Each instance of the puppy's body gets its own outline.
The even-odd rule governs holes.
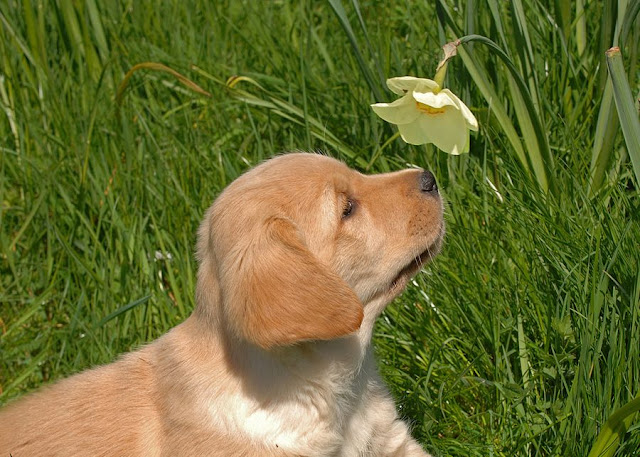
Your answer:
[[[415,170],[367,178],[324,156],[294,154],[271,160],[235,181],[214,203],[200,228],[198,250],[200,263],[195,311],[187,320],[156,341],[114,363],[72,377],[15,403],[0,412],[0,457],[42,455],[227,456],[426,456],[417,443],[410,437],[378,375],[369,344],[375,319],[420,267],[423,260],[437,250],[443,231],[440,200],[425,174]]]

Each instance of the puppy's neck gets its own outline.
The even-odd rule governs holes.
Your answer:
[[[241,371],[246,371],[253,367],[272,372],[276,375],[272,379],[278,379],[277,372],[299,373],[300,376],[309,377],[320,374],[324,371],[334,373],[338,376],[350,377],[358,373],[371,351],[371,340],[375,321],[389,301],[387,297],[377,297],[364,305],[364,318],[358,331],[345,337],[324,341],[304,341],[293,345],[277,347],[267,350],[258,347],[231,334],[223,316],[221,291],[213,268],[205,263],[201,267],[198,273],[198,283],[196,293],[196,308],[191,318],[203,332],[207,334],[210,348],[222,352],[230,366]]]
[[[364,317],[360,328],[356,334],[357,334],[360,344],[366,347],[370,346],[376,319],[380,316],[389,303],[390,299],[385,296],[380,296],[372,299],[364,305]]]

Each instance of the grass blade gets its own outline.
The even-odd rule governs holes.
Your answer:
[[[34,12],[33,7],[30,1],[25,1],[23,4],[23,8],[26,31],[27,36],[29,45],[34,54],[35,57],[38,58],[38,53],[41,48],[39,44],[36,21]]]
[[[116,104],[119,108],[121,106],[122,98],[127,87],[130,79],[136,71],[144,69],[168,73],[176,78],[181,83],[190,89],[200,94],[211,97],[211,94],[192,81],[188,78],[178,72],[167,66],[159,63],[151,62],[145,62],[133,66],[125,75],[117,90],[116,97]]]
[[[464,48],[459,48],[458,53],[463,61],[465,66],[475,83],[487,102],[491,111],[498,121],[525,170],[530,171],[529,163],[526,157],[525,151],[519,136],[507,112],[506,108],[500,99],[487,76],[486,70],[481,65],[474,56],[470,55]]]
[[[80,57],[84,58],[85,54],[85,48],[84,50],[82,35],[76,12],[72,0],[60,0],[59,5],[61,14],[64,24],[65,32],[69,38],[71,49],[77,58]]]
[[[95,38],[100,57],[103,63],[108,59],[109,53],[109,49],[102,22],[100,12],[94,0],[86,0],[85,4],[86,4],[88,14],[92,28],[92,32]]]
[[[576,6],[575,37],[578,54],[578,57],[580,57],[584,54],[587,44],[586,18],[585,13],[583,0],[576,0]],[[563,3],[569,4],[569,2],[565,2]]]
[[[461,44],[472,42],[480,42],[489,47],[506,65],[519,91],[521,105],[518,110],[523,118],[524,122],[521,121],[521,127],[531,124],[532,132],[525,133],[523,128],[523,134],[528,134],[528,157],[540,185],[545,192],[549,190],[553,193],[555,192],[555,184],[552,175],[553,162],[546,136],[533,99],[521,75],[508,55],[493,41],[483,36],[477,35],[469,35],[460,39]],[[514,99],[514,103],[518,103],[518,99]]]
[[[556,20],[560,29],[565,42],[569,39],[571,23],[571,3],[563,0],[555,0],[554,5]]]
[[[618,130],[618,119],[615,115],[613,96],[613,90],[610,78],[608,78],[603,92],[597,121],[595,131],[591,159],[591,180],[589,186],[589,191],[592,195],[599,190],[602,185],[605,176],[609,168],[614,147],[615,136]]]
[[[148,301],[151,297],[151,295],[147,295],[143,297],[119,308],[113,312],[106,316],[98,322],[97,327],[101,327],[113,319],[134,308]]]
[[[379,59],[377,57],[372,46],[366,26],[364,19],[361,12],[360,6],[358,0],[352,0],[352,4],[356,12],[362,32],[363,32],[368,49],[371,56],[373,57],[375,66],[381,83],[384,83],[385,80],[384,73],[380,65]]]
[[[325,125],[317,119],[309,115],[305,116],[304,110],[288,102],[271,95],[267,96],[268,100],[256,96],[240,89],[233,89],[233,95],[239,100],[241,100],[250,105],[263,107],[268,109],[275,114],[287,120],[302,126],[309,125],[311,135],[327,144],[340,153],[355,160],[361,167],[366,167],[367,163],[363,157],[355,152],[347,145],[326,129]],[[251,81],[259,87],[259,85],[249,78],[238,77],[231,80],[229,88],[233,87],[239,80]]]
[[[597,439],[588,456],[589,457],[610,457],[614,455],[622,437],[626,432],[634,416],[640,409],[640,396],[637,396],[635,399],[620,408],[613,413],[604,425]]]
[[[521,0],[513,0],[511,4],[514,21],[515,31],[515,39],[516,47],[521,54],[521,63],[523,64],[525,77],[528,82],[528,88],[535,108],[537,109],[539,104],[538,93],[537,89],[539,86],[534,66],[535,59],[528,29],[526,17]],[[539,114],[536,109],[537,116]]]
[[[522,76],[511,59],[502,48],[490,39],[480,35],[468,35],[459,39],[460,44],[479,42],[490,48],[493,53],[503,61],[509,71],[516,90],[512,89],[513,104],[518,105],[516,110],[527,146],[526,161],[519,155],[522,162],[528,164],[543,191],[555,193],[556,186],[552,175],[553,161],[548,144],[547,137],[531,94]],[[438,15],[441,23],[446,24],[455,34],[460,35],[448,8],[442,0],[438,4]],[[485,78],[487,83],[491,80],[485,72]],[[458,47],[458,51],[462,57],[461,47]],[[471,55],[472,51],[470,48],[467,55]],[[467,60],[463,57],[466,66]],[[490,104],[493,100],[487,99]]]
[[[613,107],[614,101],[613,88],[611,82],[611,77],[607,72],[606,76],[594,138],[591,163],[591,180],[589,186],[589,191],[591,195],[598,191],[602,185],[606,174],[610,166],[611,158],[613,154],[615,138],[618,131],[618,119],[615,115]],[[623,0],[617,4],[617,19],[611,35],[601,31],[601,45],[604,68],[606,50],[611,42],[616,47],[619,43],[624,44],[629,32],[630,25],[640,9],[640,0],[635,0],[628,10],[627,0]],[[605,9],[603,17],[604,22],[602,28],[606,30],[607,18],[612,18],[614,14],[614,9],[611,2],[605,2]],[[606,48],[602,44],[607,43]]]
[[[46,360],[50,355],[46,346],[38,355],[30,359],[27,365],[3,390],[2,395],[6,394],[7,392],[11,392],[18,386],[34,371],[39,368],[40,364]]]
[[[614,47],[606,52],[607,65],[612,82],[615,103],[628,152],[634,169],[636,180],[636,184],[640,186],[640,122],[634,101],[625,72],[619,47]]]
[[[628,6],[620,31],[620,35],[619,37],[621,45],[624,45],[634,23],[636,18],[640,12],[640,0],[635,0],[632,4]]]
[[[493,20],[495,24],[496,29],[500,37],[500,42],[506,49],[507,45],[507,41],[506,36],[503,25],[502,18],[501,20],[499,5],[497,0],[488,0],[488,4],[491,14]]]
[[[378,84],[369,67],[366,63],[360,49],[354,32],[352,28],[341,0],[329,0],[330,5],[337,17],[350,42],[358,64],[363,75],[376,100],[383,100],[383,95]]]

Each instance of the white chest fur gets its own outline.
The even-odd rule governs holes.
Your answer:
[[[344,340],[325,344],[321,347],[301,348],[271,358],[257,350],[249,350],[249,357],[244,357],[242,365],[237,367],[240,374],[233,392],[211,398],[208,408],[209,419],[214,427],[227,433],[294,454],[320,456],[357,455],[357,449],[365,449],[373,429],[368,426],[368,389],[370,382],[370,371],[374,366],[366,357],[368,364],[353,363],[354,356],[363,361],[363,356],[352,351],[360,351],[355,339],[352,345]],[[341,356],[336,357],[337,350]]]

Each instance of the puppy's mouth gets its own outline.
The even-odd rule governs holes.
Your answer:
[[[431,260],[437,253],[439,249],[439,243],[436,243],[425,250],[415,257],[404,267],[400,271],[391,283],[389,290],[393,292],[399,292],[403,290],[411,278],[419,271],[423,268],[424,264]]]
[[[442,245],[442,233],[436,240],[436,241],[418,255],[413,258],[407,265],[403,267],[395,278],[394,278],[389,287],[389,291],[395,294],[402,292],[411,278],[419,271],[440,252],[440,248]]]

